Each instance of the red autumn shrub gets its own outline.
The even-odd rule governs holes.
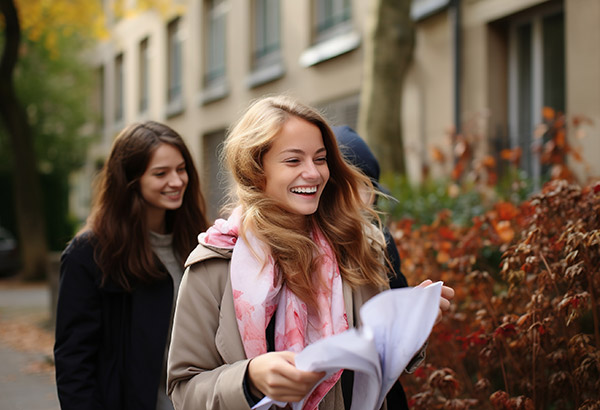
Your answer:
[[[426,278],[443,281],[455,289],[456,294],[452,309],[434,329],[430,337],[425,364],[413,374],[401,376],[412,409],[585,409],[600,408],[600,184],[581,188],[560,180],[547,183],[541,192],[518,206],[501,201],[482,216],[475,217],[470,227],[453,225],[449,212],[441,212],[432,224],[414,228],[409,219],[392,223],[392,229],[402,260],[402,270],[412,285]]]

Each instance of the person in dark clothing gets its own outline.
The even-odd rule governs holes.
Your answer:
[[[389,191],[379,184],[380,172],[380,167],[376,158],[364,140],[350,127],[345,125],[331,127],[338,141],[340,150],[347,161],[351,164],[356,167],[364,174],[370,178],[375,188],[384,194],[389,195]],[[400,288],[408,286],[407,280],[401,271],[401,267],[400,256],[393,237],[388,228],[384,226],[383,231],[386,243],[386,251],[391,267],[390,272],[388,273],[390,288]],[[389,409],[408,409],[407,398],[400,382],[398,380],[392,388],[386,397]],[[377,195],[373,198],[366,198],[367,201],[376,207]],[[347,375],[347,383],[351,385],[352,381],[351,375]]]
[[[331,127],[334,132],[339,144],[341,152],[349,163],[360,169],[361,172],[370,178],[375,188],[380,192],[386,195],[390,195],[389,191],[379,183],[380,173],[380,167],[378,161],[364,140],[350,127],[345,125]],[[391,233],[387,227],[383,228],[387,249],[387,255],[391,264],[393,272],[390,272],[390,286],[392,289],[397,288],[408,287],[407,281],[401,270],[400,256]],[[377,195],[371,201],[373,206],[377,206]]]
[[[163,124],[151,121],[126,127],[115,140],[108,159],[100,175],[97,195],[85,227],[73,239],[62,254],[54,352],[58,395],[62,409],[159,410],[174,409],[166,393],[166,359],[174,306],[183,271],[183,260],[195,246],[197,234],[207,228],[204,200],[200,188],[199,178],[192,158],[183,140],[175,131]]]

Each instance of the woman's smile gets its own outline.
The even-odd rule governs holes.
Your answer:
[[[280,206],[289,212],[299,215],[311,215],[317,210],[322,192],[329,178],[329,171],[327,163],[326,151],[320,129],[315,125],[297,117],[292,116],[287,120],[274,141],[271,147],[263,157],[263,164],[266,180],[265,194],[278,202]]]

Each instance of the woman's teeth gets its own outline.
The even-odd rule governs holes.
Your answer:
[[[290,190],[294,193],[303,194],[313,194],[317,192],[317,187],[305,187],[307,188],[302,187],[300,188],[293,188]]]

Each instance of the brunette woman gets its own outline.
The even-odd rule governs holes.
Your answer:
[[[253,104],[229,133],[224,146],[225,161],[235,181],[237,202],[229,220],[220,220],[199,238],[200,244],[189,256],[176,311],[169,355],[168,389],[176,409],[248,409],[265,395],[282,402],[298,402],[308,394],[325,374],[298,370],[294,365],[295,353],[319,339],[340,333],[357,324],[359,309],[368,299],[388,287],[384,236],[373,222],[378,220],[377,213],[360,198],[364,186],[373,191],[371,180],[343,161],[331,129],[315,110],[290,98],[278,96],[261,99]],[[319,384],[305,401],[304,409],[343,409],[349,405],[343,386],[351,390],[353,385],[343,383],[341,370]]]
[[[193,160],[182,138],[168,126],[150,121],[129,126],[118,135],[100,175],[98,192],[85,228],[71,241],[62,255],[54,353],[58,394],[62,409],[141,409],[152,410],[173,408],[166,394],[166,356],[175,301],[183,272],[183,260],[195,246],[197,234],[206,229],[205,206]]]

